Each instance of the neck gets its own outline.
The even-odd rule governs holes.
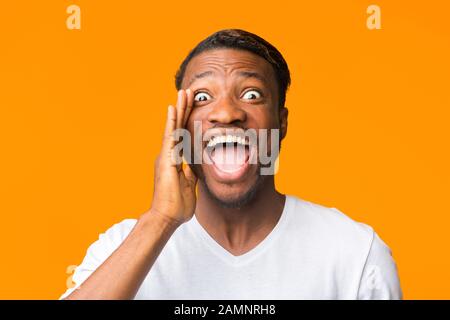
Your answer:
[[[279,193],[275,189],[274,180],[273,176],[266,178],[255,195],[253,200],[244,206],[239,208],[227,208],[222,206],[214,199],[210,195],[205,189],[205,185],[199,184],[197,203],[195,214],[198,221],[211,236],[217,242],[228,251],[234,255],[240,255],[252,249],[259,243],[273,230],[279,219],[284,208],[285,196]]]

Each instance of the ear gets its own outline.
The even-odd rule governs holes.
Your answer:
[[[280,126],[281,134],[281,140],[284,139],[287,133],[288,119],[288,110],[287,108],[283,106],[279,111]]]

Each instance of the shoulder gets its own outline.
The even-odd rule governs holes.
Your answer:
[[[290,203],[290,216],[291,223],[297,227],[305,229],[324,239],[329,239],[334,242],[344,242],[347,244],[356,242],[365,244],[368,250],[375,235],[373,228],[366,224],[355,221],[335,207],[329,207],[301,199],[294,196],[287,196]]]
[[[375,233],[373,229],[369,225],[355,221],[339,210],[333,207],[328,207],[298,198],[290,196],[289,201],[288,228],[291,235],[291,242],[295,243],[301,248],[307,247],[313,254],[319,252],[321,257],[328,262],[334,261],[338,264],[344,265],[349,269],[359,268],[363,266],[371,248]]]
[[[290,203],[289,224],[291,234],[295,234],[299,243],[307,243],[313,253],[321,252],[323,263],[333,261],[341,277],[345,277],[353,288],[358,287],[357,294],[358,299],[398,299],[402,297],[396,264],[392,256],[391,250],[388,246],[370,226],[354,220],[336,208],[328,207],[291,196],[288,198]]]
[[[109,237],[111,240],[116,241],[123,241],[128,235],[134,227],[138,220],[134,219],[125,219],[113,225],[103,233],[100,234],[99,238],[104,237]]]
[[[89,246],[81,263],[75,269],[72,280],[76,285],[72,288],[68,288],[64,294],[59,299],[65,298],[84,282],[120,245],[132,230],[137,221],[136,219],[125,219],[113,225],[108,229],[99,235],[98,239]]]
[[[99,234],[98,239],[90,245],[87,251],[86,257],[97,262],[105,260],[124,240],[129,234],[137,222],[137,219],[126,219],[114,224],[109,228],[105,231]]]

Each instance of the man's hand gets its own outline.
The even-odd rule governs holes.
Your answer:
[[[178,226],[192,217],[195,209],[196,198],[195,189],[197,179],[188,166],[184,168],[180,165],[176,165],[172,154],[175,142],[171,135],[175,129],[184,127],[186,123],[193,106],[193,96],[190,90],[178,92],[178,101],[176,107],[169,106],[165,133],[161,152],[156,162],[155,171],[155,185],[153,202],[150,211],[143,214],[129,234],[116,250],[102,263],[96,269],[81,285],[65,299],[133,299],[161,251]]]
[[[158,214],[176,224],[179,225],[191,219],[194,213],[196,201],[196,196],[195,191],[197,180],[189,165],[182,166],[181,164],[177,165],[174,160],[173,151],[176,142],[173,137],[173,133],[177,129],[185,127],[188,118],[192,109],[194,97],[190,89],[178,91],[178,100],[175,108],[169,105],[165,131],[161,152],[156,161],[155,166],[154,194],[152,205],[150,211],[153,214]]]

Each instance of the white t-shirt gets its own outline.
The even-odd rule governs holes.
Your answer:
[[[195,216],[176,230],[165,246],[139,289],[135,299],[401,299],[402,295],[395,263],[387,246],[369,226],[352,220],[335,208],[329,208],[287,195],[285,206],[278,223],[265,239],[249,252],[239,256],[234,256],[218,244],[199,223]],[[136,219],[126,219],[99,235],[99,239],[90,246],[82,263],[76,269],[72,278],[76,286],[66,291],[60,298],[64,298],[74,290],[122,243],[136,223]]]

